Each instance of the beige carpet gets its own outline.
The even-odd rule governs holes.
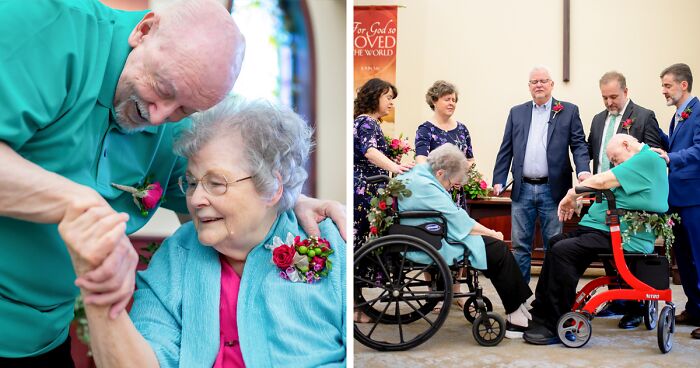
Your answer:
[[[678,325],[675,332],[673,349],[667,354],[661,354],[657,344],[657,330],[648,331],[642,326],[634,330],[621,330],[617,328],[617,318],[595,318],[592,322],[592,338],[584,347],[576,349],[567,348],[562,345],[536,346],[525,343],[522,339],[514,340],[505,339],[496,347],[482,347],[475,342],[471,330],[471,325],[456,306],[452,306],[449,317],[438,333],[425,343],[409,351],[399,352],[376,352],[354,340],[354,367],[365,367],[415,368],[424,367],[532,367],[542,368],[551,367],[633,367],[637,368],[654,367],[700,367],[700,340],[692,339],[690,333],[694,327]],[[504,316],[504,311],[499,299],[489,281],[482,276],[481,280],[486,294],[494,303],[494,310]],[[678,311],[682,311],[686,302],[686,298],[680,285],[672,285],[674,300]],[[537,281],[536,277],[529,283],[533,291]],[[580,286],[591,279],[583,279]],[[662,301],[659,306],[659,310],[665,305]]]

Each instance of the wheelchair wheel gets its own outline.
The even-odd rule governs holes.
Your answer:
[[[590,339],[592,335],[592,329],[590,321],[585,315],[577,312],[568,312],[560,318],[557,324],[557,333],[560,340],[566,347],[577,348],[584,346]]]
[[[658,320],[658,301],[656,300],[652,301],[648,300],[644,302],[644,312],[645,310],[644,319],[644,323],[647,330],[652,330],[656,328]]]
[[[410,349],[423,343],[438,331],[447,317],[452,298],[450,270],[440,255],[432,246],[420,239],[404,235],[388,235],[365,245],[354,253],[354,294],[355,308],[361,310],[371,318],[371,323],[354,323],[354,337],[362,344],[376,350],[387,351],[397,351]],[[430,313],[438,302],[444,302],[439,314]],[[426,280],[425,274],[430,274],[430,280]],[[421,260],[421,264],[412,260]]]
[[[466,299],[463,311],[464,316],[470,323],[474,323],[476,319],[481,313],[478,305],[476,296],[472,296]],[[493,312],[493,307],[491,301],[486,297],[482,295],[482,299],[485,306],[487,312]]]
[[[675,328],[675,322],[674,309],[667,305],[662,309],[659,317],[658,324],[657,335],[658,345],[662,353],[668,353],[672,349],[673,345],[673,335]]]
[[[483,346],[494,346],[499,344],[504,338],[506,331],[506,325],[504,319],[498,314],[491,312],[487,312],[485,313],[480,313],[474,322],[472,329],[473,336],[478,343]]]

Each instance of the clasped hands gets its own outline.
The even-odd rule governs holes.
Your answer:
[[[135,283],[135,272],[139,257],[126,235],[126,224],[129,218],[128,214],[115,212],[107,203],[99,202],[86,202],[70,205],[58,226],[59,232],[67,246],[77,277],[75,283],[82,291],[85,305],[109,306],[109,316],[114,319],[125,309],[134,291]]]

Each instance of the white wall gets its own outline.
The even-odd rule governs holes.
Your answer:
[[[615,69],[626,75],[631,97],[635,102],[656,112],[661,127],[667,131],[673,109],[666,106],[660,91],[659,73],[665,67],[676,62],[687,62],[700,80],[700,47],[695,39],[700,32],[700,23],[695,20],[700,11],[700,0],[599,0],[571,1],[571,82],[562,82],[562,26],[563,0],[522,1],[518,0],[483,1],[449,0],[433,1],[411,0],[356,0],[354,5],[402,5],[398,10],[397,83],[399,97],[396,101],[396,115],[395,134],[402,132],[413,139],[417,126],[431,117],[432,112],[424,101],[425,92],[435,80],[444,79],[456,84],[460,92],[456,117],[469,128],[479,169],[490,182],[497,153],[510,107],[531,99],[527,85],[528,73],[533,65],[542,64],[550,67],[555,83],[553,96],[578,105],[587,135],[593,115],[604,110],[597,81],[604,72]]]

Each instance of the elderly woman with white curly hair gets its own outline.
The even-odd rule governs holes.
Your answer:
[[[427,157],[427,162],[417,165],[409,172],[398,176],[413,194],[398,200],[399,211],[424,210],[433,210],[442,213],[447,221],[447,239],[460,244],[451,244],[442,239],[442,247],[438,251],[449,266],[462,259],[467,247],[471,265],[475,268],[483,271],[484,275],[490,279],[503,303],[507,316],[507,324],[506,338],[520,338],[528,325],[528,321],[531,317],[524,304],[533,293],[522,276],[512,254],[503,241],[503,234],[482,225],[470,217],[465,210],[455,204],[449,191],[455,187],[460,187],[466,182],[466,173],[470,164],[462,151],[451,143],[447,143],[430,152]],[[420,225],[425,219],[407,219],[400,220],[403,225]],[[426,254],[419,254],[411,260],[426,263],[431,262]]]
[[[321,237],[308,237],[301,228],[292,209],[307,175],[304,167],[311,147],[311,130],[299,116],[289,109],[263,101],[242,101],[226,100],[214,108],[195,117],[192,129],[182,135],[176,145],[176,151],[188,160],[187,172],[180,182],[193,221],[183,225],[162,244],[145,271],[139,273],[131,317],[123,313],[113,320],[108,317],[106,308],[93,305],[86,306],[93,351],[98,367],[292,367],[345,366],[345,244],[334,224],[329,219],[320,224]],[[127,219],[117,216],[99,221],[109,228],[115,228]],[[77,273],[88,266],[76,264]]]

